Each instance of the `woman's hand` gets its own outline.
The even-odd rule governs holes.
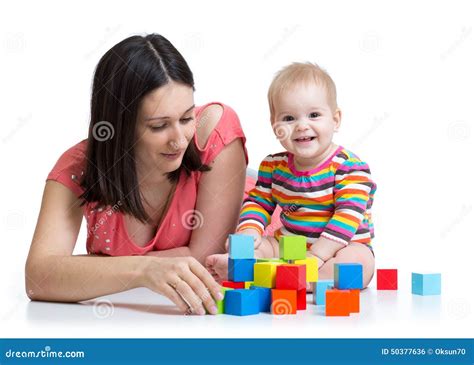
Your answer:
[[[208,272],[197,260],[192,257],[164,258],[147,256],[147,263],[142,273],[143,285],[151,290],[164,295],[174,302],[183,313],[188,314],[197,314],[202,315],[206,313],[206,309],[210,314],[217,314],[217,308],[214,300],[222,300],[223,296],[219,286]]]

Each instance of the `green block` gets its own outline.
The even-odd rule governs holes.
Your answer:
[[[257,258],[257,263],[273,262],[280,263],[288,263],[287,261],[277,258]]]
[[[299,235],[292,236],[281,236],[279,242],[279,255],[280,259],[287,260],[302,260],[306,258],[306,237]]]
[[[217,313],[218,314],[223,314],[224,312],[224,306],[225,296],[225,292],[229,290],[233,290],[232,288],[222,287],[221,288],[221,292],[224,296],[224,299],[220,301],[216,301]]]

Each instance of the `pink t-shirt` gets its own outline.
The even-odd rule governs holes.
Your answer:
[[[124,221],[124,215],[119,210],[119,205],[97,208],[97,203],[86,203],[83,207],[83,212],[87,222],[87,252],[114,256],[137,255],[143,255],[150,251],[163,250],[185,246],[189,244],[192,231],[189,221],[196,204],[198,187],[202,172],[193,171],[189,177],[183,170],[180,176],[168,209],[154,237],[143,247],[136,245],[129,236]],[[213,104],[219,104],[224,108],[223,115],[210,135],[205,146],[201,149],[198,144],[195,135],[194,140],[197,147],[200,152],[202,164],[210,164],[226,146],[237,138],[242,139],[247,164],[248,158],[245,146],[246,139],[236,113],[230,107],[220,103],[210,103],[195,109],[197,117],[206,106]],[[56,181],[66,186],[78,197],[83,193],[83,188],[78,184],[85,168],[86,139],[66,151],[59,159],[46,179]],[[255,179],[247,177],[244,199],[250,190],[254,187]],[[278,225],[272,224],[265,234],[270,234]]]

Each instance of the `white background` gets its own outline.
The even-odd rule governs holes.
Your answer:
[[[216,100],[232,106],[238,113],[247,136],[251,168],[256,168],[264,155],[282,150],[270,129],[266,92],[274,73],[292,61],[316,61],[331,74],[338,88],[338,101],[343,113],[343,125],[335,140],[368,161],[378,187],[374,207],[376,265],[380,268],[398,268],[400,273],[400,296],[405,304],[396,324],[392,319],[393,332],[388,333],[382,315],[366,327],[360,319],[356,332],[344,332],[344,324],[339,325],[340,336],[430,336],[441,337],[472,336],[474,296],[472,292],[473,234],[473,132],[474,60],[473,9],[470,1],[430,2],[407,2],[351,1],[321,2],[311,1],[248,1],[229,2],[207,1],[107,1],[79,4],[47,1],[35,2],[17,1],[0,4],[1,199],[0,224],[3,252],[0,256],[1,283],[0,336],[63,336],[62,331],[46,331],[49,321],[35,322],[42,313],[33,310],[24,292],[24,264],[37,218],[45,178],[62,152],[87,136],[90,91],[93,70],[102,54],[119,41],[131,35],[156,32],[168,38],[185,57],[195,75],[197,105]],[[421,326],[417,320],[420,309],[412,311],[409,279],[412,271],[442,273],[443,293],[434,307],[447,326]],[[252,332],[257,336],[292,336],[287,327],[277,330]],[[213,336],[212,327],[200,326],[199,331],[184,332],[183,336]],[[75,253],[85,253],[85,235],[82,230]],[[147,332],[131,333],[115,331],[114,336],[144,336]],[[104,323],[93,335],[111,335]],[[294,335],[324,336],[324,332],[308,331]],[[157,328],[150,336],[167,336]]]

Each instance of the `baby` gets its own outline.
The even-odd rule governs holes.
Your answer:
[[[371,245],[374,234],[371,211],[376,185],[371,178],[369,166],[350,151],[333,143],[333,135],[341,126],[341,112],[337,105],[335,84],[329,75],[317,65],[309,63],[294,63],[281,70],[271,83],[268,93],[272,129],[286,151],[268,156],[260,164],[256,186],[250,192],[241,209],[236,234],[253,235],[255,242],[255,258],[279,257],[278,239],[283,235],[303,235],[307,237],[307,256],[318,257],[319,279],[333,279],[333,263],[356,262],[363,264],[363,283],[364,289],[372,278],[374,270],[374,257]],[[206,267],[217,281],[226,280],[228,254],[215,254],[206,258]],[[281,207],[280,219],[282,226],[271,236],[264,236],[265,229],[271,222],[271,217],[277,205]]]

